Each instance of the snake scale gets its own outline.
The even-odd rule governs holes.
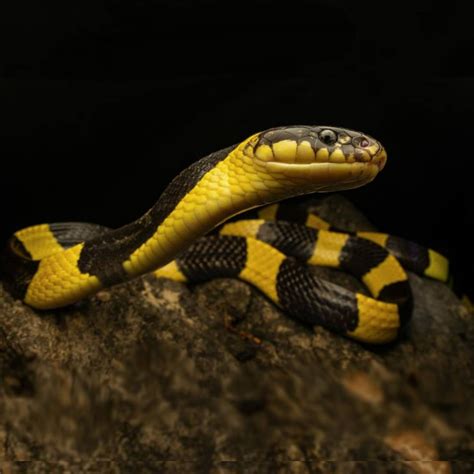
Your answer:
[[[136,221],[114,230],[91,224],[78,223],[42,224],[19,230],[11,238],[1,257],[0,268],[6,288],[17,298],[36,309],[52,309],[72,304],[105,288],[153,271],[156,276],[191,282],[220,276],[237,277],[254,285],[292,317],[309,324],[323,326],[344,335],[366,343],[385,343],[395,339],[411,316],[412,298],[405,268],[444,281],[447,277],[447,260],[439,254],[410,242],[380,233],[347,233],[331,228],[330,224],[310,213],[292,216],[280,200],[305,194],[357,188],[373,180],[386,163],[387,153],[378,141],[366,134],[338,127],[300,125],[273,128],[253,135],[237,144],[211,154],[192,164],[172,180],[153,207]],[[364,283],[372,296],[357,293],[315,276],[310,265],[332,266],[351,273]],[[249,210],[248,219],[223,224],[228,219]]]

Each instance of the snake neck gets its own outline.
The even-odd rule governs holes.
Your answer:
[[[207,156],[193,164],[175,178],[165,190],[153,207],[134,222],[84,243],[78,261],[80,271],[97,277],[105,287],[153,270],[169,262],[199,236],[203,235],[228,218],[245,210],[267,203],[271,190],[275,198],[278,194],[273,187],[265,186],[264,177],[244,172],[242,166],[251,166],[251,162],[244,156],[236,144]],[[268,175],[265,179],[270,182]]]
[[[122,227],[111,231],[104,235],[99,236],[84,243],[77,264],[81,272],[97,276],[104,286],[109,286],[158,267],[165,258],[160,248],[165,243],[156,237],[163,234],[163,227],[172,215],[184,197],[190,194],[203,177],[220,162],[225,159],[235,147],[235,145],[211,154],[194,163],[176,177],[167,187],[152,208],[137,220]],[[131,259],[134,254],[133,262],[140,262],[133,267],[133,272],[126,269],[124,263]],[[167,239],[177,241],[166,233]],[[143,258],[145,254],[149,254],[149,258]],[[143,255],[140,249],[145,252]],[[140,256],[137,261],[136,256]]]
[[[166,264],[173,259],[199,237],[205,234],[229,218],[247,210],[278,200],[284,195],[288,196],[290,192],[287,180],[283,183],[268,174],[263,167],[259,168],[252,159],[242,154],[242,144],[222,151],[205,159],[206,166],[204,174],[200,169],[199,177],[192,177],[194,185],[187,188],[185,193],[180,189],[179,195],[170,199],[173,204],[168,206],[165,218],[157,225],[153,215],[156,211],[155,207],[141,219],[142,225],[155,231],[123,262],[123,268],[128,275],[135,276],[155,269]],[[174,194],[175,182],[166,192],[165,202]],[[185,173],[184,177],[188,184],[189,174]],[[143,222],[147,218],[152,224]]]

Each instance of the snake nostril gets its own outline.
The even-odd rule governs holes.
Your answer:
[[[370,144],[370,142],[366,137],[360,136],[353,138],[353,144],[358,147],[365,148],[369,146]]]

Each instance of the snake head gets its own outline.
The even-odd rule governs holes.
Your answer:
[[[371,181],[384,167],[387,156],[382,144],[367,134],[348,129],[329,126],[289,126],[270,129],[255,135],[242,144],[242,152],[248,157],[253,159],[256,165],[260,167],[277,179],[279,175],[302,184],[307,184],[311,191],[333,191],[359,187]]]

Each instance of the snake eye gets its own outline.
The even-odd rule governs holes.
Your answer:
[[[337,137],[336,133],[331,130],[327,129],[322,131],[321,131],[319,135],[319,138],[324,144],[328,145],[332,145],[337,141]]]
[[[362,136],[358,136],[353,139],[353,145],[359,147],[364,148],[369,146],[370,144],[369,140],[366,137]]]

